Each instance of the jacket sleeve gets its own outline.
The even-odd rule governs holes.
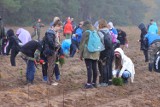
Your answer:
[[[55,34],[53,34],[49,33],[48,35],[47,33],[47,37],[46,35],[48,43],[50,48],[53,49],[55,48]]]
[[[85,32],[82,34],[82,39],[80,43],[80,46],[79,49],[80,49],[80,56],[82,56],[83,55],[84,47],[85,47],[86,41],[87,40],[87,37],[86,37],[87,36],[87,33],[89,33],[89,32]],[[88,34],[88,35],[90,35]]]
[[[12,37],[9,39],[9,46],[8,44],[6,54],[8,55],[13,44],[13,40],[14,41]]]

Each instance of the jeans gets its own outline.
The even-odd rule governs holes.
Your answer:
[[[131,77],[131,73],[130,72],[125,70],[122,75],[122,78],[127,79],[130,77]]]
[[[29,60],[27,61],[27,65],[26,76],[27,82],[32,83],[33,83],[35,71],[35,68],[34,61]]]
[[[87,76],[88,80],[87,78],[87,83],[91,83],[89,84],[93,83],[96,83],[97,79],[97,60],[87,59],[85,59],[85,62],[87,70]],[[93,75],[93,81],[92,78],[92,73]]]
[[[125,79],[129,79],[127,78],[131,77],[131,73],[129,71],[125,70],[122,74],[122,78]],[[114,76],[115,74],[118,78],[118,76],[120,72],[120,70],[115,70],[112,72]]]
[[[58,63],[57,65],[56,63],[54,68],[56,80],[59,80],[60,78],[60,73]]]
[[[98,63],[99,73],[100,71],[100,76],[99,81],[100,79],[99,83],[108,83],[109,79],[109,65],[107,64],[103,65],[102,62],[99,61]]]

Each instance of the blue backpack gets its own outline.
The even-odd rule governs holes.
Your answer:
[[[95,31],[87,30],[85,31],[90,33],[89,36],[87,47],[88,51],[91,52],[99,52],[104,50],[105,49],[103,43],[102,43],[100,38],[97,32],[98,31],[93,30]]]

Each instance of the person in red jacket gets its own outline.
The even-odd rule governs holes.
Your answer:
[[[64,35],[66,38],[67,39],[71,38],[71,36],[73,31],[73,27],[70,19],[68,19],[67,22],[64,27]]]

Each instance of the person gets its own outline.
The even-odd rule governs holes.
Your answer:
[[[55,51],[56,47],[56,32],[57,32],[62,29],[62,22],[58,20],[58,21],[55,22],[52,26],[52,27],[47,30],[43,39],[44,44],[43,45],[43,53],[44,55],[47,59],[48,63],[47,78],[48,79],[47,82],[49,85],[52,85],[53,80],[52,75],[53,73],[54,75],[54,71],[53,70],[55,65],[56,57],[56,49]]]
[[[50,24],[50,26],[51,28],[54,23],[55,22],[59,20],[60,20],[60,18],[56,16],[55,16],[53,20]]]
[[[64,26],[64,36],[67,38],[65,39],[70,39],[73,31],[73,27],[70,19],[67,19],[67,22]]]
[[[112,40],[111,36],[109,32],[109,29],[107,27],[107,23],[104,19],[100,19],[99,22],[98,26],[99,25],[98,29],[99,27],[98,33],[101,38],[103,45],[104,43],[105,50],[100,52],[100,57],[98,62],[98,66],[100,74],[99,79],[100,86],[107,86],[111,84],[111,81],[108,81],[112,79],[112,66],[114,55]]]
[[[109,27],[110,34],[112,37],[113,48],[115,49],[119,47],[120,45],[119,40],[117,40],[118,34],[117,29],[114,27],[112,22],[109,22],[108,25],[108,29]]]
[[[89,32],[86,32],[86,30],[90,30],[93,31],[94,29],[93,25],[88,21],[85,21],[83,25],[84,34],[83,32],[82,37],[82,39],[80,43],[80,59],[82,60],[84,59],[87,70],[87,83],[85,84],[85,88],[91,88],[96,87],[97,77],[97,63],[99,59],[99,56],[100,52],[89,52],[86,46],[84,45],[88,43],[89,39],[89,34],[90,36]],[[93,81],[92,79],[93,76]]]
[[[79,24],[79,25],[74,34],[73,34],[71,39],[73,40],[71,40],[72,44],[71,42],[70,53],[70,57],[74,57],[75,54],[78,49],[79,51],[79,46],[82,36],[83,28],[82,30],[83,22],[82,20]]]
[[[147,49],[144,42],[144,38],[147,33],[147,30],[144,24],[142,22],[141,25],[140,23],[138,27],[141,31],[140,40],[139,39],[140,45],[140,50],[142,50],[145,58],[145,62],[148,62],[148,47]]]
[[[42,47],[40,43],[41,42],[39,42],[35,40],[32,40],[30,41],[21,47],[20,52],[21,56],[25,61],[27,65],[26,70],[26,80],[27,84],[33,84],[34,78],[34,76],[36,69],[35,70],[36,63],[40,61],[40,52],[42,51]]]
[[[65,56],[68,57],[69,57],[70,50],[71,46],[71,39],[67,39],[67,38],[63,40],[61,46],[61,47],[63,51]]]
[[[20,50],[21,46],[20,48],[19,42],[20,44],[21,42],[16,35],[15,35],[13,30],[11,29],[10,28],[7,32],[8,37],[9,41],[9,45],[8,45],[6,54],[9,55],[10,49],[11,51],[10,61],[12,66],[16,66],[15,58]]]
[[[40,18],[37,20],[38,21],[33,24],[34,32],[32,34],[32,38],[36,36],[38,36],[38,41],[40,41],[40,35],[41,27],[44,27],[44,25],[45,24],[41,23],[41,19]]]
[[[1,15],[0,17],[0,55],[1,55],[3,50],[2,47],[2,42],[5,37],[5,32],[4,25]]]
[[[150,19],[150,21],[148,25],[147,26],[147,32],[148,30],[150,26],[150,24],[151,26],[154,21],[154,19]]]
[[[155,57],[157,53],[160,49],[160,36],[158,34],[148,33],[146,34],[144,40],[145,38],[145,42],[148,48],[148,60],[149,58],[148,68],[150,72],[153,70],[153,65],[155,58]]]
[[[158,34],[158,28],[157,23],[153,21],[149,27],[148,29],[148,33]]]
[[[120,48],[116,48],[114,52],[115,59],[114,60],[114,66],[112,74],[113,74],[113,78],[118,78],[116,77],[121,78],[124,80],[124,83],[128,83],[128,79],[130,78],[131,79],[131,83],[135,82],[134,81],[134,77],[135,73],[134,65],[131,59],[125,55],[123,50]]]
[[[24,45],[28,42],[32,40],[31,36],[29,32],[23,28],[19,28],[16,33],[16,34],[21,42],[22,44],[23,45]]]
[[[55,75],[56,79],[56,81],[59,81],[60,80],[60,76],[59,63],[59,59],[62,55],[63,57],[63,52],[60,46],[61,44],[60,43],[60,39],[59,41],[60,37],[60,33],[62,33],[58,31],[55,36],[56,36],[55,41],[55,45],[56,55],[56,59],[54,69],[53,71]],[[48,60],[46,56],[45,56],[43,52],[44,50],[44,46],[42,49],[41,55],[41,59],[43,59],[45,63],[41,65],[43,66],[42,67],[43,81],[46,82],[47,82],[48,78],[47,76],[48,64]],[[51,84],[53,85],[58,85],[58,83],[56,82],[54,83]],[[43,46],[46,44],[44,42],[46,41],[42,41]]]
[[[120,46],[123,50],[125,46],[128,48],[128,41],[127,37],[126,32],[120,29],[117,29],[118,35],[117,39],[120,41]]]

